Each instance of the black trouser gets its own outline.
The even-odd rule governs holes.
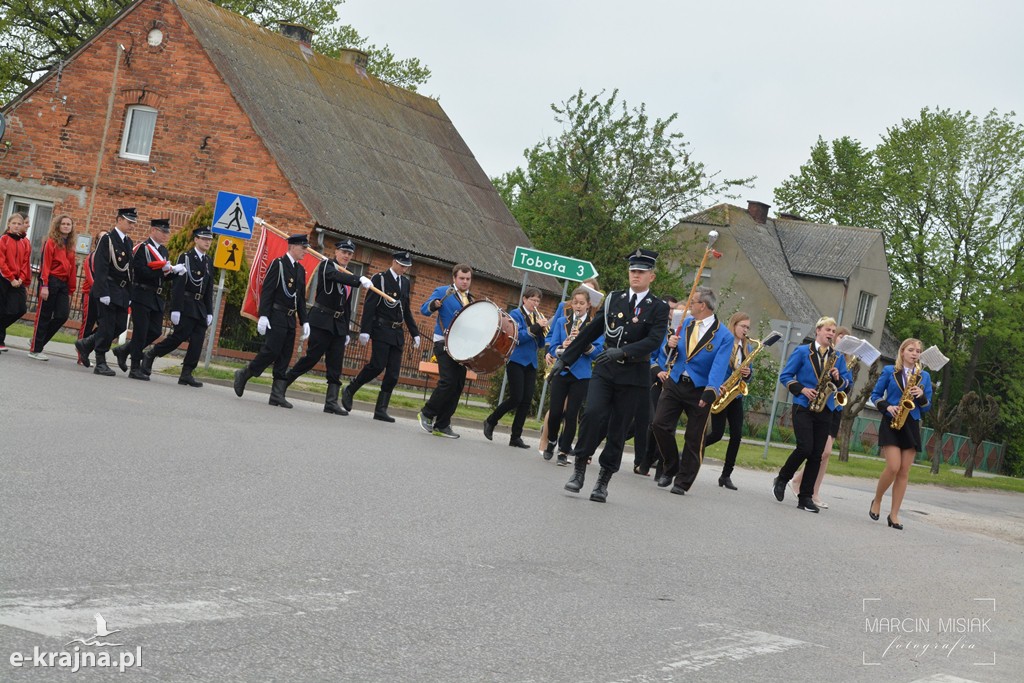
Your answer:
[[[580,429],[580,436],[573,454],[577,457],[590,458],[604,437],[606,443],[598,460],[601,467],[617,472],[621,464],[626,431],[635,414],[636,408],[645,398],[647,390],[646,386],[618,385],[608,378],[596,372],[588,385],[587,403]]]
[[[156,357],[162,357],[181,346],[184,342],[188,342],[189,346],[182,365],[182,374],[191,374],[198,364],[207,327],[205,319],[183,316],[173,330],[172,334],[166,337],[153,347],[152,354]]]
[[[5,278],[0,277],[0,345],[5,344],[7,328],[19,320],[27,311],[27,294],[24,286],[16,288],[11,286]]]
[[[511,430],[511,440],[521,438],[525,422],[530,410],[536,383],[537,368],[513,362],[507,362],[505,372],[508,382],[509,396],[499,405],[486,420],[495,426],[501,418],[510,411],[516,409]]]
[[[547,425],[548,429],[548,441],[553,442],[557,441],[559,452],[569,454],[572,450],[572,444],[576,434],[580,410],[587,393],[590,380],[577,378],[569,372],[565,375],[554,376],[551,381],[550,406]],[[561,426],[564,418],[564,427]]]
[[[128,322],[128,312],[127,307],[121,306],[113,302],[106,306],[97,300],[97,331],[94,336],[94,343],[93,348],[97,355],[106,353],[110,348],[112,341],[126,330]]]
[[[437,385],[421,412],[424,417],[433,421],[436,428],[444,429],[450,426],[451,419],[456,409],[464,387],[466,379],[467,369],[451,358],[445,350],[443,340],[434,342],[434,351],[438,366],[439,380]]]
[[[159,338],[162,330],[163,312],[158,310],[153,310],[145,306],[132,306],[131,316],[133,329],[132,338],[129,345],[132,367],[139,367],[146,347],[151,343]]]
[[[663,476],[674,477],[674,484],[685,490],[689,490],[696,478],[702,463],[704,438],[710,412],[710,404],[699,406],[705,387],[696,387],[686,377],[681,377],[678,383],[669,378],[664,384],[652,426],[664,464]],[[687,417],[683,448],[680,452],[676,447],[675,434],[679,418],[684,411]]]
[[[646,447],[642,450],[638,447],[638,443],[634,441],[634,465],[639,468],[645,470],[661,462],[657,442],[653,433],[653,417],[656,412],[659,399],[662,392],[662,382],[657,376],[661,369],[654,366],[651,371],[652,386],[649,392],[649,400],[651,419],[648,428]]]
[[[271,326],[268,330],[263,343],[259,351],[248,366],[251,376],[260,376],[268,366],[273,365],[273,380],[283,380],[287,378],[288,365],[291,358],[296,332],[293,314],[291,322],[279,315],[271,318]]]
[[[83,318],[79,331],[78,339],[82,339],[95,333],[97,322],[97,308],[100,304],[96,300],[91,294],[83,294],[82,301]]]
[[[327,384],[341,384],[341,371],[346,343],[345,335],[338,335],[329,330],[312,327],[305,355],[287,372],[286,379],[290,383],[311,370],[321,358],[325,358]]]
[[[384,372],[380,390],[384,392],[392,391],[397,384],[400,374],[403,348],[375,339],[371,339],[371,357],[369,361],[361,370],[351,383],[351,389],[352,393]]]
[[[705,448],[721,440],[723,436],[727,421],[730,435],[721,477],[729,477],[734,469],[735,463],[742,437],[742,429],[744,416],[742,395],[730,401],[728,406],[722,412],[711,415],[711,428],[704,441]]]
[[[780,470],[778,477],[784,483],[788,483],[802,463],[806,462],[798,497],[811,499],[821,462],[821,457],[830,432],[833,412],[826,407],[818,414],[804,407],[794,405],[793,410],[793,428],[797,446]]]
[[[40,353],[46,345],[63,326],[70,314],[70,299],[67,282],[51,275],[48,285],[48,298],[44,301],[41,296],[37,298],[38,305],[34,333],[31,345],[31,350],[36,353]]]

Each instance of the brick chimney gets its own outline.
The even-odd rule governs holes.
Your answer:
[[[365,71],[368,65],[369,55],[365,52],[356,49],[348,48],[341,48],[337,57],[338,61],[345,64],[352,64]]]
[[[311,28],[301,24],[282,21],[278,21],[279,29],[281,34],[299,43],[304,53],[312,55],[311,42],[314,32]]]
[[[762,202],[748,200],[748,213],[755,222],[759,224],[765,224],[768,216],[769,205]]]

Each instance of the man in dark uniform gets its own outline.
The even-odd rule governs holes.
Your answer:
[[[164,302],[162,295],[165,280],[185,272],[184,265],[170,265],[166,246],[170,231],[169,219],[152,219],[149,238],[134,248],[133,265],[134,278],[131,291],[131,315],[133,332],[131,341],[114,348],[112,352],[121,370],[128,373],[130,378],[144,381],[150,378],[140,368],[144,349],[159,337],[162,329]],[[130,353],[131,359],[130,371],[127,362]]]
[[[342,393],[341,401],[345,410],[351,410],[354,394],[365,384],[384,372],[373,416],[374,419],[389,422],[396,421],[386,413],[392,392],[398,381],[405,336],[402,327],[407,327],[415,348],[419,349],[420,337],[410,306],[410,280],[404,275],[413,264],[410,252],[401,251],[393,254],[392,267],[387,271],[375,274],[371,279],[374,286],[388,294],[397,303],[391,303],[371,290],[368,294],[364,305],[360,328],[359,342],[362,346],[372,339],[372,355],[368,362]]]
[[[194,245],[192,249],[179,255],[176,268],[180,267],[183,275],[175,279],[172,290],[171,307],[171,321],[174,326],[173,333],[149,349],[142,357],[142,373],[145,379],[149,379],[154,359],[166,355],[187,341],[189,345],[177,384],[199,388],[204,385],[191,375],[198,363],[206,332],[213,320],[213,271],[212,260],[207,253],[212,243],[213,234],[208,228],[198,228],[193,233]]]
[[[273,261],[268,269],[261,288],[258,311],[259,317],[257,328],[258,333],[267,337],[255,358],[234,374],[234,390],[237,396],[242,397],[247,380],[259,376],[268,366],[273,365],[273,381],[269,404],[291,409],[293,405],[285,399],[288,365],[294,345],[296,330],[296,315],[302,326],[302,340],[308,339],[310,332],[305,303],[306,274],[300,262],[309,245],[308,238],[306,234],[293,234],[287,238],[288,252]]]
[[[74,342],[79,359],[86,368],[90,367],[89,356],[94,350],[96,358],[95,374],[114,377],[117,373],[107,365],[105,356],[113,340],[127,328],[128,308],[131,300],[129,288],[133,280],[132,241],[126,232],[137,220],[136,208],[123,208],[118,210],[114,228],[101,236],[96,249],[94,260],[94,281],[91,294],[99,305],[97,311],[98,327],[96,333]]]
[[[349,238],[336,241],[334,260],[322,260],[317,269],[317,280],[314,304],[308,313],[311,332],[306,354],[286,374],[286,387],[314,367],[325,356],[327,388],[324,412],[345,416],[349,412],[338,403],[342,365],[349,330],[352,295],[352,286],[370,287],[371,279],[341,271],[347,266],[355,251],[355,245]]]
[[[648,400],[650,357],[661,345],[666,333],[669,311],[667,303],[650,293],[650,284],[654,281],[657,252],[639,249],[628,257],[630,289],[610,293],[592,321],[585,326],[553,366],[552,375],[571,365],[600,335],[605,334],[604,350],[595,358],[595,368],[588,390],[586,406],[574,455],[575,465],[573,476],[565,486],[566,491],[578,492],[582,489],[587,464],[603,437],[606,442],[599,459],[600,471],[597,483],[589,499],[599,502],[606,502],[608,483],[621,464],[626,431],[641,402]]]

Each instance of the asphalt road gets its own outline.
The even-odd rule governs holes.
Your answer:
[[[63,357],[40,364],[13,350],[0,363],[0,680],[66,680],[67,670],[33,663],[33,651],[141,653],[142,663],[122,675],[136,680],[451,681],[1019,681],[1024,637],[1024,496],[910,487],[900,533],[867,518],[871,481],[831,478],[822,493],[832,507],[817,516],[773,500],[769,472],[738,471],[736,493],[715,486],[719,464],[709,461],[691,493],[680,498],[625,470],[613,478],[606,505],[562,491],[570,471],[464,427],[459,441],[427,436],[408,418],[388,426],[359,411],[348,417],[324,415],[319,404],[298,401],[293,411],[269,407],[260,392],[239,399],[225,386],[190,389],[163,375],[148,383],[96,376]],[[95,636],[97,613],[114,634],[96,640],[113,645],[71,644]],[[84,668],[75,676],[107,677],[115,673]],[[590,468],[585,494],[597,476]]]

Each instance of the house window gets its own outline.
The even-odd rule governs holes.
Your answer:
[[[31,262],[33,269],[38,270],[41,262],[43,247],[50,228],[53,212],[53,204],[28,198],[10,196],[7,200],[3,216],[3,224],[6,229],[6,224],[11,215],[15,213],[20,213],[27,216],[29,225],[27,235],[31,243]]]
[[[149,161],[157,114],[157,110],[150,107],[139,105],[129,106],[126,116],[124,131],[120,152],[121,157],[134,160]]]
[[[872,326],[875,310],[876,295],[861,291],[859,299],[857,312],[854,324],[855,327],[869,331],[874,330]]]

